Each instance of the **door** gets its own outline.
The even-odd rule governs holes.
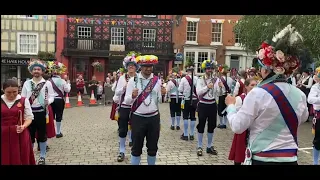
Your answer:
[[[231,55],[230,62],[230,69],[236,68],[234,69],[238,70],[240,69],[240,56],[236,55]]]
[[[89,73],[90,63],[89,58],[72,58],[71,61],[72,73],[72,77],[69,78],[72,79],[73,82],[75,82],[78,76],[81,75],[82,75],[85,81],[87,81],[91,79],[90,76],[91,73]]]

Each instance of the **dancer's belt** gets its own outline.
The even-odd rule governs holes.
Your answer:
[[[123,104],[121,104],[121,107],[124,108],[131,108],[131,105]]]
[[[33,113],[34,112],[43,112],[45,109],[41,106],[39,107],[31,107]]]
[[[200,101],[205,102],[211,103],[215,102],[215,99],[210,99],[200,98]]]
[[[280,150],[273,150],[261,152],[254,154],[253,155],[253,156],[264,157],[273,157],[271,158],[278,157],[293,157],[297,156],[297,149],[282,149]]]
[[[156,110],[156,111],[148,113],[138,113],[134,112],[135,115],[146,117],[151,117],[158,114],[158,110]]]

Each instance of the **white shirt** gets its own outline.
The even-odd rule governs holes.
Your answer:
[[[217,94],[219,91],[219,86],[215,83],[212,89],[209,89],[207,85],[208,84],[213,81],[211,80],[213,79],[207,79],[207,76],[205,80],[204,77],[200,77],[202,78],[198,79],[196,88],[197,94],[199,98],[199,102],[205,104],[212,104],[216,102],[214,101],[209,101],[211,102],[204,101],[199,97],[201,96],[205,93],[206,93],[203,97],[204,99],[209,100],[214,100],[217,95]],[[206,80],[206,84],[205,82]]]
[[[53,82],[54,82],[57,87],[62,93],[64,96],[65,91],[67,93],[69,93],[71,89],[71,84],[66,82],[63,78],[62,80],[61,77],[56,75],[52,77]],[[53,89],[55,98],[60,98],[57,92]]]
[[[45,107],[44,101],[40,100],[40,102],[39,103],[39,98],[40,94],[44,99],[45,95],[45,90],[47,86],[48,92],[48,104],[51,104],[54,100],[55,95],[53,90],[52,85],[49,81],[46,81],[43,77],[38,83],[34,82],[33,79],[28,80],[24,83],[21,94],[22,97],[26,97],[26,99],[28,99],[30,98],[32,94],[32,90],[31,83],[32,81],[35,85],[34,84],[34,89],[39,83],[46,82],[42,89],[41,88],[39,96],[32,102],[34,103],[30,105],[32,106],[30,107],[37,108],[41,106]]]
[[[143,114],[152,113],[159,110],[158,105],[158,103],[161,103],[162,97],[161,92],[161,88],[162,84],[160,79],[158,79],[157,83],[150,94],[144,101],[147,105],[150,101],[151,94],[153,94],[152,103],[148,106],[147,106],[143,103],[141,103],[141,104],[134,113],[140,115],[138,114]],[[152,82],[153,74],[153,72],[148,79],[144,78],[140,73],[138,74],[137,75],[137,82],[134,81],[134,77],[130,78],[127,85],[124,103],[127,104],[131,104],[135,103],[133,102],[138,98],[132,99],[132,95],[133,89],[137,88],[139,89],[137,98],[143,90],[141,86],[141,80],[144,86],[146,86],[151,79]]]
[[[166,89],[166,92],[170,94],[170,97],[176,98],[177,95],[181,97],[182,96],[183,96],[181,92],[179,94],[178,90],[179,86],[181,80],[179,79],[173,79],[176,81],[177,85],[176,85],[171,81],[173,80],[168,81],[168,83],[163,85]],[[176,91],[172,90],[176,87]]]
[[[98,95],[102,95],[103,93],[103,86],[99,84],[97,87],[97,93]]]
[[[115,89],[115,96],[118,96],[119,98],[119,102],[121,99],[122,95],[126,93],[126,89],[127,83],[128,83],[126,78],[126,74],[123,74],[123,75],[119,77],[117,87]],[[130,108],[133,102],[129,104],[125,103],[123,99],[122,102],[123,100],[121,107],[126,108]]]
[[[233,96],[237,96],[239,92],[240,87],[240,83],[237,81],[234,89]],[[245,83],[245,79],[241,78],[240,81],[244,84]]]
[[[291,79],[293,87],[294,86],[296,86],[297,85],[296,78],[292,76],[290,77]]]
[[[224,76],[220,76],[222,77],[218,78],[215,84],[216,85],[218,85],[219,82],[222,82],[220,78],[224,78],[222,79],[226,80],[228,86],[231,92],[231,88],[233,83],[233,79],[229,77]],[[222,87],[219,87],[218,92],[219,96],[225,95],[226,93],[226,88],[224,87],[224,83]]]
[[[115,81],[112,85],[111,89],[114,93],[115,92],[117,85],[117,81]]]
[[[315,83],[317,84],[314,84],[311,88],[310,92],[308,96],[308,103],[313,105],[315,111],[316,110],[320,110],[320,85],[319,83]]]
[[[32,112],[31,106],[28,99],[26,98],[25,97],[24,110],[24,120],[33,120],[34,118],[34,116]],[[6,104],[9,109],[11,108],[16,101],[21,99],[21,96],[18,94],[14,101],[8,101],[6,97],[4,96],[6,95],[2,95],[1,97]]]
[[[240,96],[236,96],[236,100],[235,107],[238,112],[239,110],[242,106],[243,102]]]
[[[304,84],[307,80],[308,79],[308,84],[306,85],[306,88],[311,88],[313,84],[313,78],[309,76],[303,79],[301,83]],[[309,79],[308,78],[309,78]]]
[[[242,106],[238,112],[228,111],[230,109],[235,108],[235,105],[229,105],[227,109],[227,118],[229,122],[231,128],[234,133],[239,134],[243,133],[245,130],[250,129],[249,143],[252,143],[255,138],[265,129],[273,122],[280,113],[278,106],[274,99],[268,92],[261,88],[258,87],[254,88],[247,94]],[[287,126],[286,128],[282,130],[278,137],[265,149],[262,151],[267,151],[277,149],[296,149],[298,148]],[[298,107],[295,111],[299,121],[299,125],[307,120],[309,115],[306,102],[306,97],[304,93],[299,89],[300,95],[299,99]],[[275,83],[282,91],[286,95],[288,94],[291,88],[297,88],[287,83]]]
[[[190,87],[188,80],[187,81],[186,77],[183,77],[181,80],[181,81],[179,85],[178,91],[183,94],[185,100],[190,100],[191,85]],[[197,82],[198,78],[199,77],[195,76],[193,78],[193,84],[196,88],[197,85]],[[194,97],[195,96],[196,96],[194,92],[192,92]],[[191,74],[189,75],[185,75],[188,76],[191,78]],[[196,99],[198,98],[194,98],[192,99]]]

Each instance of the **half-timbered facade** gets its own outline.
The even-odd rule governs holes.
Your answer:
[[[55,44],[56,40],[56,16],[54,15],[1,15],[1,83],[2,84],[4,80],[13,77],[17,77],[19,84],[21,79],[23,81],[27,78],[31,76],[27,69],[28,61],[32,58],[37,58],[39,52],[48,52],[52,54],[55,52],[56,48]]]
[[[172,15],[82,15],[69,15],[57,17],[64,20],[58,20],[58,46],[62,45],[63,48],[57,48],[62,52],[57,52],[61,57],[63,62],[68,65],[68,71],[71,80],[75,81],[77,75],[82,74],[85,80],[90,80],[94,74],[98,80],[104,81],[107,73],[114,71],[122,67],[122,61],[126,54],[131,51],[136,51],[145,55],[152,54],[159,57],[159,63],[155,68],[155,72],[166,72],[170,67],[174,57],[172,39]],[[103,65],[103,71],[98,72],[91,64],[97,61]]]

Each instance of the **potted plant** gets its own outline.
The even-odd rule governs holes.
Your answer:
[[[96,61],[91,64],[94,68],[95,70],[99,72],[103,72],[103,68],[102,64],[98,61]]]

